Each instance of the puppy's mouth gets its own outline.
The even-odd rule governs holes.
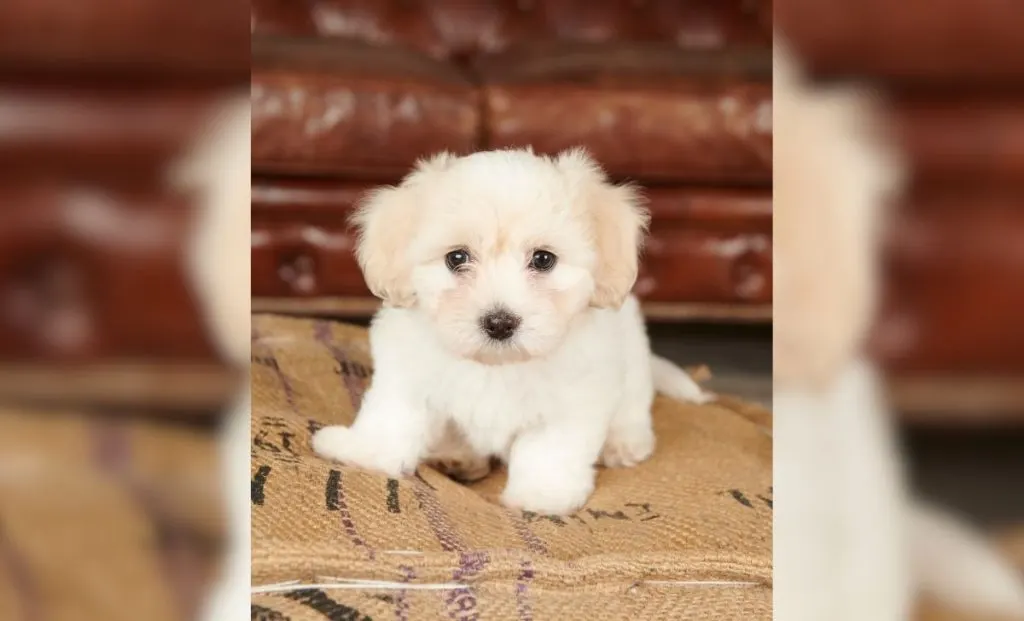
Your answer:
[[[534,356],[514,338],[506,339],[496,339],[488,338],[481,347],[477,348],[470,356],[473,361],[490,366],[495,366],[525,362]]]

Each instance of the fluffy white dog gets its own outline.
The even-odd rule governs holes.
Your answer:
[[[397,476],[411,474],[422,461],[433,461],[458,478],[475,479],[487,474],[492,456],[508,463],[509,479],[501,499],[506,506],[547,514],[567,514],[581,507],[594,489],[595,465],[632,466],[648,458],[655,446],[650,414],[655,388],[680,399],[698,402],[709,398],[683,370],[651,355],[639,304],[629,293],[637,276],[639,250],[649,217],[635,188],[612,184],[584,150],[571,150],[552,158],[534,155],[531,150],[503,150],[456,157],[445,153],[422,162],[398,185],[373,192],[353,218],[360,232],[357,257],[370,289],[386,302],[370,327],[375,373],[354,425],[324,427],[313,436],[312,447],[321,456]]]

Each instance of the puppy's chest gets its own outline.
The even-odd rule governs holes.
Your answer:
[[[502,443],[525,428],[535,426],[554,416],[566,406],[565,387],[553,378],[536,369],[467,366],[438,370],[428,383],[427,406],[439,418],[453,420],[470,436],[481,441],[488,437]]]

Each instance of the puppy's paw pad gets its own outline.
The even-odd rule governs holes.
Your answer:
[[[609,468],[626,467],[632,467],[648,459],[654,453],[655,441],[653,433],[648,430],[647,432],[626,434],[620,433],[613,433],[606,443],[601,455],[601,464]]]

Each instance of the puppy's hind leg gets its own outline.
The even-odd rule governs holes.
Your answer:
[[[628,365],[623,390],[623,397],[617,409],[612,415],[606,440],[600,456],[600,464],[609,467],[628,467],[633,466],[647,459],[654,452],[655,442],[651,412],[654,395],[653,380],[648,367],[644,365]]]
[[[650,405],[644,406],[630,405],[621,409],[613,418],[608,437],[602,450],[599,464],[609,467],[630,467],[642,462],[652,455],[655,447],[655,438],[651,422]]]
[[[650,361],[652,356],[639,304],[635,297],[630,297],[624,305],[622,311],[626,319],[622,370],[623,376],[622,397],[609,422],[608,434],[601,452],[599,463],[607,467],[630,467],[647,459],[654,452],[655,440],[651,415],[651,409],[655,393],[654,369]]]

